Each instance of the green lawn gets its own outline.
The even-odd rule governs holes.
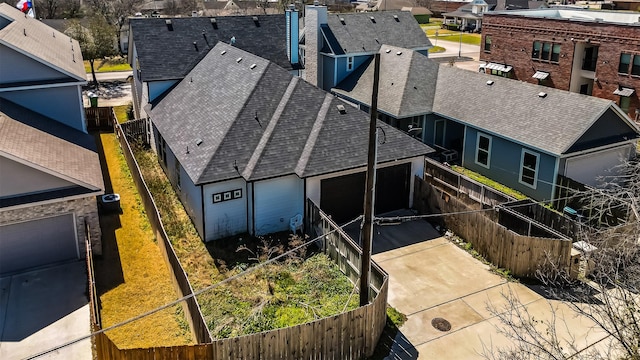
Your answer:
[[[436,38],[436,31],[438,34],[437,39],[448,41],[458,42],[460,41],[463,43],[473,45],[480,45],[481,41],[481,34],[465,33],[461,33],[460,31],[456,31],[444,29],[435,26],[423,25],[421,26],[426,34],[433,42]]]
[[[127,63],[125,58],[115,58],[111,59],[96,60],[94,63],[96,73],[105,72],[130,71],[131,71],[131,66]],[[90,64],[88,60],[84,60],[85,73],[90,73],[91,69]]]
[[[499,191],[503,193],[511,196],[519,200],[527,199],[527,196],[517,191],[499,183],[484,176],[463,167],[454,165],[451,169],[462,174],[470,178],[483,184]]]
[[[433,47],[429,49],[429,53],[437,53],[444,52],[446,49],[444,47],[438,46],[433,46]]]

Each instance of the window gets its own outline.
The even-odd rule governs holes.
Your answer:
[[[538,59],[540,56],[541,44],[542,43],[538,41],[534,41],[533,45],[532,56],[533,59]]]
[[[350,56],[351,57],[347,57],[347,71],[351,71],[353,70],[354,62],[354,57]]]
[[[163,138],[161,134],[158,134],[158,156],[160,160],[161,160],[165,167],[167,166],[166,153],[166,143]]]
[[[635,55],[633,59],[633,64],[631,70],[631,74],[633,75],[640,76],[640,55]]]
[[[532,54],[532,59],[545,61],[558,62],[560,57],[561,48],[561,44],[555,44],[547,42],[534,41],[533,45]]]
[[[484,47],[484,51],[486,52],[490,52],[491,50],[491,48],[492,40],[490,35],[486,35],[485,38]]]
[[[480,165],[486,168],[490,168],[490,156],[492,140],[490,136],[484,134],[478,133],[477,138],[476,158],[475,160],[476,164]]]
[[[627,74],[629,73],[629,67],[631,60],[631,55],[632,54],[622,53],[620,57],[619,65],[618,69],[618,73]]]
[[[559,44],[553,44],[552,48],[551,61],[554,62],[558,62],[559,60],[561,48],[561,45]]]
[[[179,189],[181,189],[181,167],[179,162],[176,158],[175,165],[175,169],[176,183],[176,187]]]
[[[521,163],[520,176],[519,182],[535,189],[537,185],[537,176],[539,155],[535,153],[523,149],[522,152]]]

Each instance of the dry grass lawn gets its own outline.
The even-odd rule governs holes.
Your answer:
[[[103,328],[119,323],[175,300],[178,296],[163,257],[156,243],[148,221],[144,213],[144,209],[114,134],[104,133],[100,135],[109,175],[105,182],[109,184],[113,192],[120,194],[122,214],[109,214],[101,217],[105,243],[104,256],[96,261],[96,272],[102,309],[102,322]],[[187,322],[180,306],[177,305],[106,333],[119,348],[145,348],[159,346],[183,345],[193,343]]]

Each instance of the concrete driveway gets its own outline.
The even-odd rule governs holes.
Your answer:
[[[522,284],[508,282],[503,278],[490,272],[488,267],[445,238],[439,237],[426,221],[420,220],[395,226],[377,226],[374,248],[389,248],[379,243],[385,238],[390,239],[398,246],[374,254],[373,259],[390,275],[388,303],[407,316],[408,320],[401,328],[391,353],[386,359],[483,359],[483,347],[491,353],[512,343],[496,329],[503,324],[487,310],[490,304],[501,310],[507,303],[502,294],[514,293],[530,313],[538,319],[553,319],[551,307],[555,308],[559,326],[564,337],[580,349],[597,342],[605,337],[603,333],[594,329],[593,323],[579,317],[564,303],[548,300]],[[430,322],[435,318],[445,318],[451,325],[451,329],[445,332],[435,329]],[[605,341],[598,344],[606,348]]]
[[[24,359],[76,339],[90,334],[90,312],[86,293],[87,281],[84,261],[74,262],[0,278],[0,359]],[[91,339],[87,339],[38,358],[40,359],[67,359],[92,360]]]

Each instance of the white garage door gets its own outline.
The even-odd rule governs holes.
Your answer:
[[[24,270],[30,268],[67,260],[79,258],[74,227],[73,213],[59,216],[0,226],[0,274]]]

